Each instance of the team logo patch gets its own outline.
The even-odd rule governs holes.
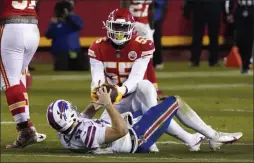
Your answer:
[[[137,53],[134,51],[132,51],[128,53],[128,58],[131,60],[135,60],[137,57]]]

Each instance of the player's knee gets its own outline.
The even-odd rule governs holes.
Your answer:
[[[178,103],[180,105],[182,101],[181,97],[178,95],[173,96],[177,99],[176,100]]]
[[[156,90],[154,86],[150,81],[146,80],[143,80],[139,82],[138,85],[138,90],[140,93],[147,94],[147,95],[152,93],[156,93]]]
[[[181,101],[181,97],[178,95],[173,96],[175,97],[178,102]]]

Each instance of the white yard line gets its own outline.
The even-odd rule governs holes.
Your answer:
[[[78,155],[71,155],[65,154],[67,155],[50,154],[45,155],[43,154],[1,154],[1,158],[3,156],[14,156],[14,157],[18,156],[22,157],[29,156],[44,157],[53,157],[51,156],[55,157],[64,158],[69,158],[73,157],[78,158],[83,158],[92,159],[96,157],[94,156]]]
[[[1,124],[2,125],[15,124],[15,122],[9,121],[5,121],[1,122]]]
[[[235,71],[219,71],[218,72],[214,71],[209,72],[205,71],[195,72],[157,72],[156,75],[158,79],[176,78],[191,77],[227,77],[242,76],[239,71]],[[89,74],[83,74],[85,75],[79,74],[81,75],[35,75],[34,74],[33,79],[38,80],[48,80],[46,81],[55,80],[91,80],[91,75]]]
[[[156,142],[156,144],[160,144],[164,145],[171,144],[180,145],[184,145],[184,143],[175,141],[160,141]],[[230,145],[243,146],[253,146],[254,144],[252,143],[234,143]],[[202,144],[208,144],[210,143],[202,142]]]
[[[37,157],[50,157],[67,158],[81,158],[90,159],[99,158],[99,156],[104,156],[102,155],[86,156],[85,154],[83,155],[71,155],[65,154],[67,155],[51,154],[46,155],[42,154],[5,154],[1,154],[1,157],[32,157],[30,156]],[[124,160],[128,159],[132,159],[137,160],[137,159],[148,160],[155,160],[153,161],[159,160],[163,160],[174,159],[175,161],[179,160],[183,160],[176,157],[153,157],[141,157],[143,158],[132,156],[117,156],[117,153],[116,156],[109,156],[105,155],[104,157],[108,158],[109,159],[124,159]],[[227,161],[234,162],[245,162],[254,161],[252,160],[235,160],[224,158],[207,158],[200,157],[202,158],[188,158],[189,161],[200,161],[209,160],[209,162],[213,162],[224,161],[229,162]]]
[[[223,109],[219,111],[224,112],[246,112],[253,113],[253,110],[248,110],[250,109],[246,110],[248,109]]]
[[[249,88],[253,87],[253,84],[239,83],[237,84],[207,84],[191,85],[181,85],[177,86],[175,85],[171,87],[160,87],[161,90],[190,90],[207,89],[218,89],[231,88],[235,88],[244,87]]]

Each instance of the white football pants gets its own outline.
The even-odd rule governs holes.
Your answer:
[[[0,58],[1,70],[1,87],[3,90],[14,85],[20,84],[21,77],[22,73],[24,74],[33,56],[37,49],[39,44],[40,36],[39,31],[37,25],[33,24],[7,24],[1,26],[1,30],[0,37],[2,34],[1,41],[1,54]]]
[[[138,85],[136,91],[124,98],[119,102],[114,105],[120,113],[131,112],[133,113],[140,109],[141,109],[143,114],[152,107],[156,105],[157,105],[157,94],[156,90],[154,86],[150,81],[146,80],[143,80],[138,83]],[[105,109],[101,116],[101,119],[108,120],[109,116],[106,110]]]

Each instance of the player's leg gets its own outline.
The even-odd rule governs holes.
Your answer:
[[[157,98],[156,91],[152,83],[147,80],[142,80],[144,81],[139,82],[132,102],[132,107],[134,111],[133,114],[134,120],[135,122],[139,121],[143,114],[144,114],[152,107],[156,105],[157,105]],[[182,141],[189,147],[191,151],[195,151],[199,150],[199,145],[200,147],[201,142],[204,138],[204,136],[196,133],[194,134],[189,133],[176,123],[174,119],[172,119],[171,123],[168,127],[166,131],[166,133],[181,140]]]
[[[136,133],[139,140],[138,142],[139,144],[139,148],[138,146],[137,152],[149,152],[150,147],[157,141],[161,135],[165,132],[169,125],[171,120],[175,114],[178,108],[178,104],[176,98],[174,97],[168,97],[161,103],[153,107],[145,113],[139,121],[135,124],[134,124],[133,128]]]
[[[35,142],[36,136],[34,132],[29,129],[32,124],[28,122],[29,114],[26,109],[27,102],[27,96],[26,89],[23,84],[20,83],[20,78],[22,70],[24,55],[25,46],[24,45],[24,35],[20,25],[12,24],[7,24],[2,28],[1,49],[1,79],[4,84],[4,89],[8,105],[14,119],[17,125],[17,128],[20,134],[16,142],[6,147],[22,147],[26,146],[31,143]]]
[[[190,151],[198,151],[200,150],[200,146],[203,141],[205,138],[205,136],[199,133],[193,133],[195,134],[190,133],[185,130],[173,119],[172,119],[170,124],[166,130],[165,133],[176,138],[180,140],[188,147]]]
[[[143,80],[139,82],[135,92],[132,94],[134,94],[133,99],[131,102],[132,105],[131,106],[132,113],[136,113],[136,117],[141,115],[141,116],[145,113],[152,107],[156,105],[157,105],[157,93],[155,88],[151,82],[147,80]],[[159,150],[156,145],[157,144],[153,144],[150,149],[150,152],[159,152]]]
[[[138,83],[135,93],[134,91],[134,94],[132,102],[132,106],[133,112],[138,111],[136,110],[141,110],[143,115],[145,113],[150,109],[150,108],[156,105],[157,105],[157,93],[155,88],[151,82],[147,80],[143,80]]]
[[[24,52],[24,59],[22,69],[22,76],[25,76],[25,79],[22,80],[26,81],[24,83],[25,88],[28,84],[29,80],[27,80],[27,77],[31,75],[30,74],[28,70],[28,66],[32,59],[38,47],[39,43],[40,36],[39,35],[39,31],[37,25],[31,25],[33,24],[27,25],[29,27],[25,27],[31,29],[26,31],[25,32],[25,46],[26,48]],[[36,132],[37,138],[37,142],[41,142],[45,140],[47,135],[39,133]],[[26,106],[26,110],[29,114],[30,113],[29,108],[29,99],[27,94],[27,99],[28,103]],[[36,131],[35,127],[33,125],[31,128]],[[31,123],[30,117],[29,115],[29,120]]]
[[[176,114],[176,117],[186,126],[193,129],[198,132],[202,134],[211,140],[212,142],[210,145],[210,147],[214,149],[218,148],[222,145],[228,143],[232,143],[238,140],[242,135],[242,133],[231,133],[233,134],[227,133],[222,133],[215,130],[208,125],[198,116],[194,110],[178,96],[176,96],[179,106],[179,108]]]

